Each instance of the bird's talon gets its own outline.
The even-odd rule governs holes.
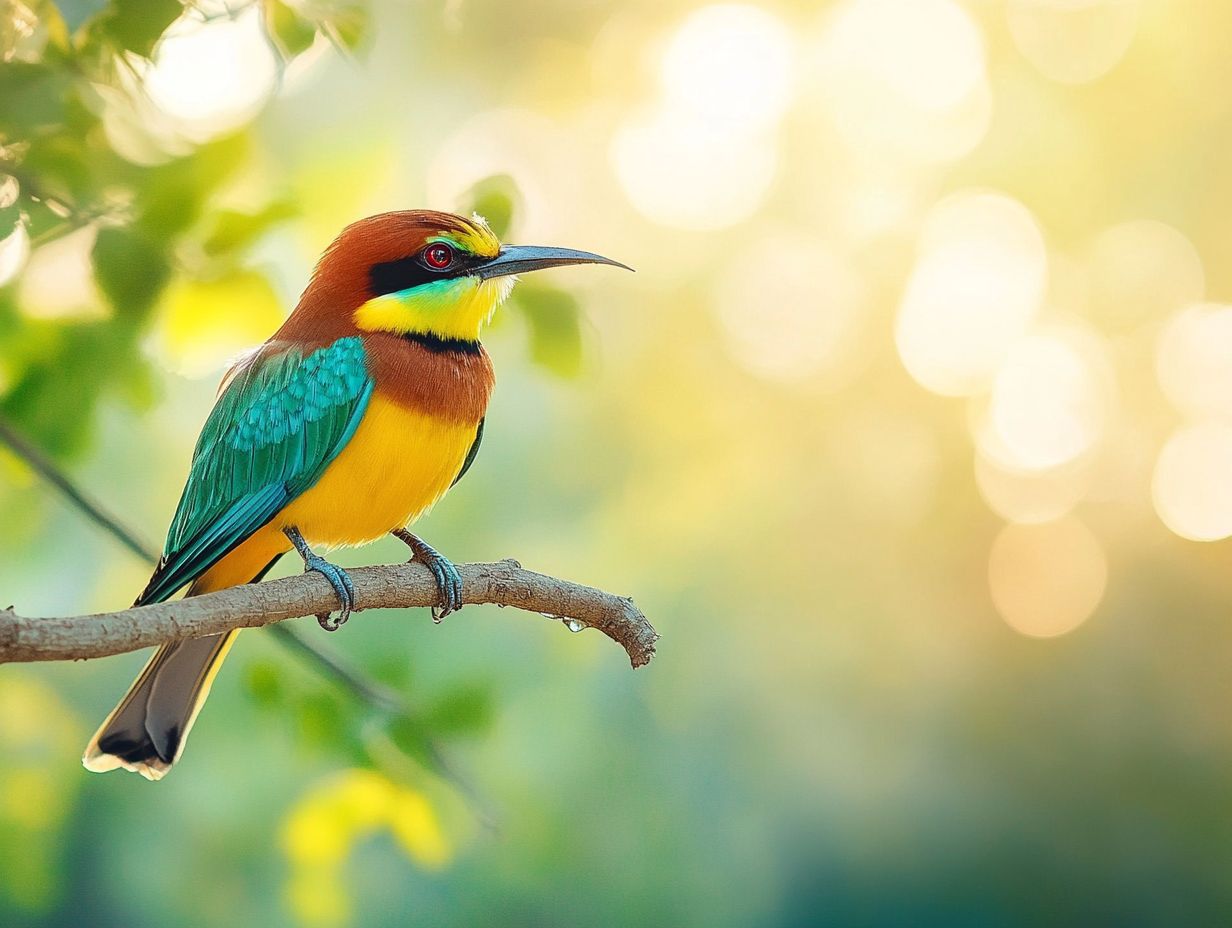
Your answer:
[[[319,613],[316,617],[321,628],[328,632],[336,632],[346,620],[333,621],[331,613]]]
[[[412,561],[418,560],[428,567],[434,577],[440,596],[440,604],[431,607],[431,614],[434,623],[439,624],[446,616],[461,609],[462,605],[462,588],[461,577],[455,566],[450,561],[421,539],[405,530],[400,530],[392,533],[410,547],[413,553]]]
[[[328,581],[338,597],[340,608],[337,618],[333,618],[331,613],[318,613],[316,617],[321,628],[330,632],[336,631],[347,622],[355,604],[355,590],[353,582],[346,571],[312,552],[297,530],[284,530],[304,560],[305,573],[314,572],[320,573]]]

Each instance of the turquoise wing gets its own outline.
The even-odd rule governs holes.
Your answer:
[[[299,495],[312,486],[353,435],[365,411],[373,388],[361,338],[347,337],[307,354],[293,347],[281,350],[274,344],[237,369],[224,388],[203,429],[194,454],[187,483],[169,531],[163,556],[138,604],[163,601],[201,575]]]

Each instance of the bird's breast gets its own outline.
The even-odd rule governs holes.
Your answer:
[[[291,503],[280,515],[281,525],[298,527],[310,543],[333,546],[363,544],[411,523],[444,496],[458,474],[475,439],[479,420],[461,421],[403,405],[378,389],[373,395],[356,432],[315,485]]]

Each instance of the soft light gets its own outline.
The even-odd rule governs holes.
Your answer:
[[[763,203],[775,175],[777,155],[773,142],[762,136],[733,136],[700,121],[688,119],[663,108],[636,116],[619,130],[612,142],[611,155],[618,179],[632,204],[647,217],[666,226],[702,230],[729,227],[752,216]]]
[[[1116,225],[1104,230],[1095,240],[1089,254],[1088,262],[1093,308],[1101,324],[1109,329],[1122,331],[1163,318],[1205,298],[1205,277],[1202,261],[1195,247],[1183,233],[1168,224],[1150,220],[1137,220]]]
[[[719,279],[714,303],[732,353],[752,372],[774,379],[789,380],[817,377],[835,387],[860,356],[853,343],[857,336],[865,293],[863,284],[846,263],[823,243],[800,235],[773,235],[763,238],[741,252]]]
[[[975,478],[980,494],[991,509],[1008,521],[1022,523],[1041,523],[1056,520],[1067,514],[1086,496],[1091,484],[1090,467],[1079,464],[1067,465],[1044,471],[1015,471],[981,453],[976,453]]]
[[[576,154],[578,143],[560,124],[530,109],[500,108],[477,114],[439,142],[426,173],[426,201],[446,208],[457,207],[476,183],[494,175],[509,175],[520,193],[518,208],[518,235],[527,240],[552,241],[565,234],[560,225],[570,216],[574,204],[585,198],[588,175],[580,169]]]
[[[1182,427],[1172,435],[1159,454],[1154,473],[1152,491],[1155,510],[1167,527],[1179,536],[1196,541],[1215,541],[1232,535],[1232,427],[1215,421]]]
[[[817,53],[817,84],[832,110],[838,130],[855,149],[883,154],[887,149],[904,158],[926,162],[951,160],[968,153],[987,131],[991,97],[987,80],[984,41],[978,28],[961,6],[949,0],[846,0],[827,17]]]
[[[991,596],[998,613],[1016,631],[1032,637],[1054,637],[1073,631],[1091,616],[1103,598],[1107,582],[1107,562],[1101,543],[1081,521],[1070,517],[1041,525],[1006,525],[996,538],[990,551],[988,573]]]
[[[1010,0],[1006,11],[1012,39],[1020,52],[1044,75],[1061,83],[1072,84],[1086,83],[1102,77],[1120,61],[1129,47],[1136,29],[1140,5],[1138,0]]]
[[[1064,329],[1024,337],[1015,344],[997,373],[990,400],[986,429],[981,438],[981,448],[990,456],[1015,469],[1031,471],[1049,470],[1074,460],[1090,450],[1102,435],[1107,415],[1109,391],[1098,368],[1103,367],[1096,338]]]
[[[191,10],[170,26],[155,50],[153,61],[143,75],[144,88],[157,107],[174,120],[185,135],[200,142],[238,127],[253,117],[273,91],[277,78],[277,60],[264,31],[257,5],[251,5],[228,18],[222,15],[205,20]]]
[[[86,227],[40,247],[31,256],[20,284],[20,307],[28,317],[50,319],[104,317],[108,314],[108,308],[95,287],[92,269],[91,254],[97,234],[96,227]]]
[[[1232,306],[1216,304],[1202,304],[1185,309],[1172,318],[1160,337],[1156,359],[1156,367],[1161,389],[1179,411],[1196,418],[1208,416],[1232,417]]]
[[[910,374],[926,388],[944,395],[967,395],[986,387],[1015,340],[1024,333],[1038,312],[1047,282],[1047,259],[1042,235],[1031,213],[1017,201],[993,192],[968,192],[951,196],[936,206],[927,220],[919,243],[916,263],[900,305],[896,335],[898,352]]]
[[[284,319],[284,310],[268,279],[254,271],[241,270],[213,280],[186,280],[175,283],[163,297],[159,323],[150,345],[159,352],[168,367],[187,377],[199,377],[213,374],[226,366],[245,350],[258,343],[279,326]]]
[[[0,286],[5,285],[15,278],[25,265],[30,253],[30,243],[24,222],[19,221],[5,238],[0,239]]]
[[[793,48],[790,32],[780,20],[763,9],[746,4],[719,4],[700,8],[689,16],[670,39],[662,60],[661,75],[667,106],[711,126],[743,131],[762,130],[774,124],[786,109],[791,96]]]

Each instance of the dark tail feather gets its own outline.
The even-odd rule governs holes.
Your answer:
[[[209,691],[214,677],[235,636],[235,631],[223,635],[173,642],[159,648],[123,699],[103,723],[86,748],[82,762],[88,770],[99,772],[122,768],[136,772],[150,780],[159,780],[178,759],[188,734]]]
[[[104,721],[87,746],[82,763],[90,771],[101,772],[122,768],[138,773],[150,780],[160,780],[176,762],[219,668],[238,632],[232,631],[226,634],[167,643],[157,650],[122,700]],[[251,582],[260,581],[277,561],[276,556]]]

